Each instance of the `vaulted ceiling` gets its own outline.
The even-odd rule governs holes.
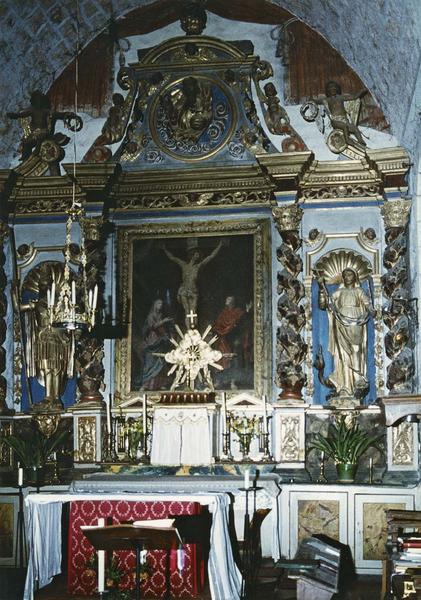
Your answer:
[[[224,17],[239,20],[279,24],[294,15],[322,35],[356,72],[383,110],[395,136],[416,154],[420,133],[421,75],[421,3],[417,0],[315,0],[207,0],[206,9]],[[2,64],[0,82],[3,110],[0,144],[1,166],[7,167],[11,148],[18,133],[18,126],[5,118],[5,112],[27,104],[30,90],[37,88],[46,91],[74,58],[76,0],[20,0],[3,0],[0,6],[0,53]],[[80,38],[83,47],[108,28],[111,14],[117,22],[117,33],[131,34],[130,29],[137,28],[132,33],[145,33],[176,20],[179,3],[172,0],[79,0]]]

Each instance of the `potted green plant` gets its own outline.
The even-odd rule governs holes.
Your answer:
[[[349,418],[342,415],[339,419],[337,423],[331,423],[326,437],[318,433],[310,446],[324,452],[324,456],[333,460],[337,468],[338,481],[349,483],[354,481],[359,459],[370,447],[374,447],[381,451],[380,442],[384,434],[370,435],[361,429],[357,421],[354,418],[349,424]]]
[[[63,447],[70,435],[69,429],[62,429],[58,428],[52,435],[48,436],[44,435],[38,428],[35,423],[31,421],[28,427],[23,427],[18,434],[5,435],[1,437],[1,442],[7,445],[13,450],[15,457],[21,464],[25,471],[25,482],[39,484],[43,482],[44,471],[47,463],[52,454]]]

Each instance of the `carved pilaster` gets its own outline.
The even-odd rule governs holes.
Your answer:
[[[385,348],[386,354],[391,361],[387,369],[387,380],[386,384],[391,394],[408,394],[413,391],[414,361],[412,338],[412,310],[408,285],[408,276],[407,227],[411,204],[409,199],[388,200],[383,206],[381,210],[384,221],[386,246],[383,256],[383,263],[387,271],[381,278],[383,293],[387,300],[383,307],[383,320],[388,330],[385,336]]]
[[[278,316],[280,324],[277,330],[277,383],[282,389],[280,400],[300,400],[302,396],[302,389],[306,383],[306,377],[303,370],[303,364],[307,351],[307,345],[300,334],[306,322],[304,307],[300,304],[305,294],[303,283],[298,278],[303,269],[302,260],[298,253],[302,244],[299,231],[303,210],[295,204],[273,209],[275,224],[282,239],[282,243],[277,249],[277,258],[281,266],[277,276],[278,280]]]
[[[78,344],[77,355],[78,386],[80,397],[77,406],[83,409],[87,406],[103,406],[103,401],[101,391],[104,387],[104,368],[103,364],[104,350],[103,340],[91,335],[84,335]],[[98,285],[98,295],[97,314],[101,314],[103,307],[104,277],[106,258],[104,247],[105,243],[104,228],[104,220],[102,216],[80,219],[84,237],[86,253],[86,284],[89,290]]]

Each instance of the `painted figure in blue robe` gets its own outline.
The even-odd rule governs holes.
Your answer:
[[[164,316],[163,311],[163,303],[162,299],[156,299],[153,303],[143,325],[142,330],[141,357],[142,355],[142,373],[140,383],[141,389],[148,390],[160,389],[165,386],[166,380],[166,364],[162,356],[156,356],[156,353],[163,353],[168,352],[171,346],[170,342],[169,325],[173,320],[169,317]]]

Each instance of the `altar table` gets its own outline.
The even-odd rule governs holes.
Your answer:
[[[228,512],[230,499],[227,493],[208,493],[203,494],[156,494],[87,494],[73,493],[63,494],[32,494],[25,499],[27,514],[27,535],[29,552],[28,569],[23,600],[33,600],[34,583],[38,582],[39,587],[43,587],[51,582],[53,577],[61,572],[61,516],[63,503],[87,500],[95,501],[160,502],[197,502],[203,505],[207,505],[212,516],[212,526],[210,536],[210,548],[208,564],[208,575],[212,600],[240,600],[241,574],[234,562],[228,529]]]
[[[125,499],[113,500],[106,499],[96,500],[88,499],[72,501],[70,507],[68,550],[68,590],[76,595],[94,596],[97,585],[97,579],[87,562],[94,554],[94,550],[82,531],[80,526],[97,525],[99,518],[104,518],[109,525],[123,522],[166,518],[170,516],[189,515],[198,515],[202,509],[200,503],[191,501],[169,501],[165,500],[129,501]],[[184,564],[182,572],[177,569],[177,549],[170,552],[170,561],[169,586],[172,598],[195,598],[203,587],[200,569],[204,562],[196,555],[197,545],[187,544],[184,547]],[[142,584],[142,597],[160,598],[165,595],[167,584],[167,551],[157,550],[148,553],[147,562],[151,569],[150,575]],[[135,569],[135,551],[119,551],[114,553],[118,566],[124,574],[120,583],[121,589],[133,589],[135,585],[134,575]]]

